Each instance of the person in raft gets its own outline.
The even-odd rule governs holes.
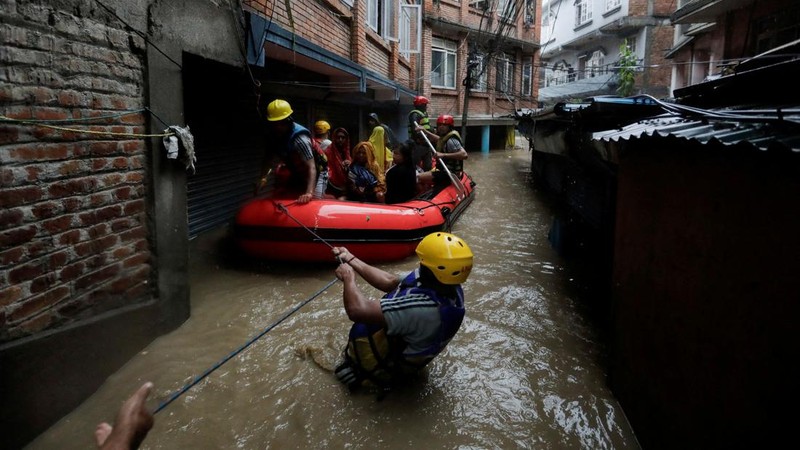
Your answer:
[[[290,191],[301,192],[296,201],[300,204],[305,204],[314,199],[323,199],[327,187],[328,179],[327,159],[309,130],[294,121],[292,115],[293,111],[290,104],[286,100],[276,99],[267,106],[267,116],[275,143],[280,165],[275,162],[265,165],[265,170],[256,187],[256,196],[264,187],[269,187],[268,194],[272,194],[272,189],[276,183]],[[285,174],[287,168],[286,181],[275,180]]]
[[[344,351],[344,360],[335,370],[336,377],[351,390],[370,383],[384,390],[407,379],[426,365],[445,349],[460,327],[465,314],[464,295],[461,285],[467,280],[473,265],[473,253],[465,242],[455,235],[444,232],[436,232],[426,236],[417,246],[416,253],[419,259],[419,267],[402,278],[372,266],[355,257],[342,247],[337,247],[332,250],[340,262],[335,274],[343,283],[343,304],[349,319],[354,322],[350,330],[348,343]],[[380,300],[372,299],[358,288],[356,274],[385,294]]]

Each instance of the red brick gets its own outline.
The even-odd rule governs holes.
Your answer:
[[[127,169],[129,166],[129,162],[127,158],[115,158],[112,163],[113,168],[118,169]]]
[[[144,212],[145,208],[145,204],[144,200],[140,199],[141,200],[136,200],[125,204],[124,211],[125,216],[131,216],[140,213]]]
[[[60,163],[58,170],[58,173],[63,176],[70,176],[80,174],[87,171],[83,162],[78,160],[73,160]]]
[[[128,258],[123,261],[123,268],[133,268],[146,263],[150,260],[150,252],[142,252]]]
[[[23,223],[24,215],[22,211],[18,209],[2,209],[0,212],[0,227],[4,228],[8,228],[20,225]]]
[[[112,219],[122,216],[123,212],[123,208],[119,205],[112,205],[96,210],[96,215],[100,222],[107,222]]]
[[[149,244],[147,240],[146,239],[142,239],[138,241],[137,241],[134,247],[136,251],[142,251],[148,249],[149,249]]]
[[[30,259],[33,259],[39,256],[47,253],[53,250],[53,246],[52,241],[48,238],[40,238],[32,241],[26,247],[27,254]]]
[[[10,149],[9,154],[10,161],[15,162],[39,162],[55,160],[61,160],[66,158],[70,155],[71,144],[57,143],[47,143],[45,144],[38,143],[19,146]]]
[[[136,227],[128,231],[118,234],[122,242],[129,242],[137,239],[141,239],[145,237],[145,230],[141,227]]]
[[[130,199],[132,195],[130,195],[134,192],[133,189],[129,186],[125,186],[115,190],[113,196],[118,200],[126,200]]]
[[[103,141],[99,142],[94,142],[88,145],[88,151],[91,155],[100,156],[105,156],[115,154],[117,151],[117,143],[113,141]]]
[[[59,202],[49,201],[47,202],[42,202],[35,205],[31,208],[31,210],[35,218],[41,220],[50,218],[62,212],[62,206]]]
[[[101,185],[105,187],[109,187],[118,185],[122,183],[124,179],[124,175],[117,173],[108,174],[104,175],[101,179]]]
[[[97,186],[97,180],[91,177],[84,177],[86,178],[73,179],[57,182],[50,185],[48,192],[51,198],[60,198],[87,194],[93,192]]]
[[[11,186],[15,181],[15,176],[14,171],[8,168],[0,167],[0,186],[6,187],[7,186]]]
[[[39,315],[18,325],[14,331],[21,336],[34,334],[48,328],[55,320],[53,313],[49,311],[47,311]]]
[[[112,265],[99,270],[79,278],[75,280],[74,284],[76,289],[83,290],[91,286],[94,286],[113,277],[114,275],[118,274],[120,269],[118,265]]]
[[[112,202],[112,194],[108,192],[102,192],[94,194],[89,197],[89,207],[93,207],[95,208],[106,205]]]
[[[126,182],[131,183],[139,183],[143,181],[144,179],[144,174],[141,172],[129,172],[131,173],[127,173],[125,178]]]
[[[23,290],[21,286],[11,286],[4,289],[0,290],[0,307],[6,306],[18,301],[21,297],[22,299]]]
[[[58,272],[59,280],[63,282],[68,282],[78,278],[85,273],[85,264],[82,262],[78,262],[76,263],[65,266]]]
[[[36,234],[37,230],[35,226],[29,226],[0,232],[0,247],[9,247],[29,242]]]
[[[80,230],[72,230],[61,234],[58,238],[58,244],[63,246],[64,245],[71,245],[80,242],[81,233]]]
[[[137,224],[137,222],[129,218],[122,218],[117,220],[112,221],[110,225],[113,232],[119,232],[131,228]]]
[[[73,107],[86,106],[86,102],[83,94],[75,91],[60,91],[57,98],[59,104],[66,107]]]
[[[67,198],[62,200],[61,202],[65,212],[75,212],[83,208],[83,202],[81,198],[75,197],[73,198]]]
[[[97,254],[85,260],[85,267],[88,269],[96,269],[103,266],[107,264],[107,258],[106,254],[102,253],[101,254]]]
[[[61,120],[69,118],[67,111],[63,109],[49,108],[36,108],[34,111],[34,118],[38,120]]]
[[[49,261],[50,267],[56,269],[61,267],[65,264],[70,260],[70,252],[66,250],[62,250],[52,253],[49,257]]]
[[[17,267],[9,271],[9,281],[11,284],[15,284],[30,280],[31,280],[44,274],[48,271],[46,264],[42,261],[38,261],[36,262]]]
[[[40,200],[44,197],[44,193],[40,187],[36,186],[27,186],[25,187],[4,189],[0,191],[0,208],[14,208],[12,207],[34,203]]]
[[[108,234],[108,228],[109,228],[107,223],[103,222],[104,223],[99,223],[87,229],[87,233],[89,237],[93,239],[98,238],[104,236]]]
[[[51,272],[41,277],[39,277],[33,280],[30,285],[30,290],[31,294],[37,294],[41,292],[45,291],[52,287],[58,280],[56,274]]]
[[[144,152],[144,141],[128,141],[120,144],[122,151],[127,154],[141,153]]]
[[[94,241],[87,241],[74,245],[73,250],[77,257],[81,258],[86,257],[92,255],[96,253],[94,249]]]
[[[121,260],[133,254],[133,250],[129,247],[119,247],[114,250],[113,249],[112,256],[117,260]]]
[[[65,286],[61,286],[20,303],[10,309],[7,316],[8,322],[12,323],[27,319],[51,307],[60,301],[68,297],[70,293],[69,288]]]
[[[3,267],[18,263],[22,261],[25,254],[24,247],[16,247],[0,252],[0,267]]]
[[[140,125],[145,123],[144,115],[140,114],[131,115],[123,116],[120,120],[121,123],[133,125]]]
[[[13,143],[18,141],[19,137],[19,129],[14,126],[0,126],[0,145]]]
[[[47,232],[52,235],[58,234],[66,231],[72,228],[72,225],[74,217],[73,215],[64,215],[53,219],[47,220],[41,222],[41,228]]]

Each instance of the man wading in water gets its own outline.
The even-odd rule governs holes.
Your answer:
[[[333,253],[341,262],[335,274],[344,283],[343,298],[344,308],[353,324],[349,334],[349,341],[344,353],[344,362],[335,369],[336,376],[353,391],[367,381],[384,389],[402,381],[426,365],[444,349],[459,329],[464,316],[464,297],[461,285],[468,277],[473,265],[473,254],[465,242],[456,236],[445,232],[436,232],[425,237],[415,249],[421,263],[417,269],[402,278],[369,265],[350,254],[346,248],[334,248]],[[380,300],[369,299],[356,285],[356,273],[374,287],[386,293]]]

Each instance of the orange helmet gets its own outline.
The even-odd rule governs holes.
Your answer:
[[[413,101],[413,105],[416,106],[420,106],[427,105],[429,102],[428,98],[427,98],[423,96],[416,96]]]
[[[437,121],[437,125],[445,125],[454,126],[454,119],[452,115],[448,115],[444,114],[438,117]]]

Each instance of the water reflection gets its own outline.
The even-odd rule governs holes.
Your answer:
[[[330,372],[342,349],[349,324],[341,306],[341,284],[334,286],[162,411],[143,448],[158,449],[193,448],[337,448],[360,449],[435,448],[483,449],[508,448],[638,448],[636,440],[605,383],[602,347],[575,294],[577,282],[546,241],[551,214],[524,179],[529,153],[517,150],[472,155],[466,165],[478,184],[478,196],[453,231],[468,241],[477,258],[475,267],[465,287],[468,310],[464,325],[445,353],[438,357],[420,382],[391,393],[381,402],[368,392],[350,394]],[[91,448],[93,426],[101,420],[111,420],[120,402],[146,379],[156,383],[156,396],[163,399],[255,335],[333,279],[333,265],[308,267],[270,263],[250,265],[228,260],[219,250],[221,232],[192,243],[192,318],[179,329],[159,339],[110,378],[92,398],[34,442],[29,448]],[[413,269],[414,258],[381,266],[397,273]]]

